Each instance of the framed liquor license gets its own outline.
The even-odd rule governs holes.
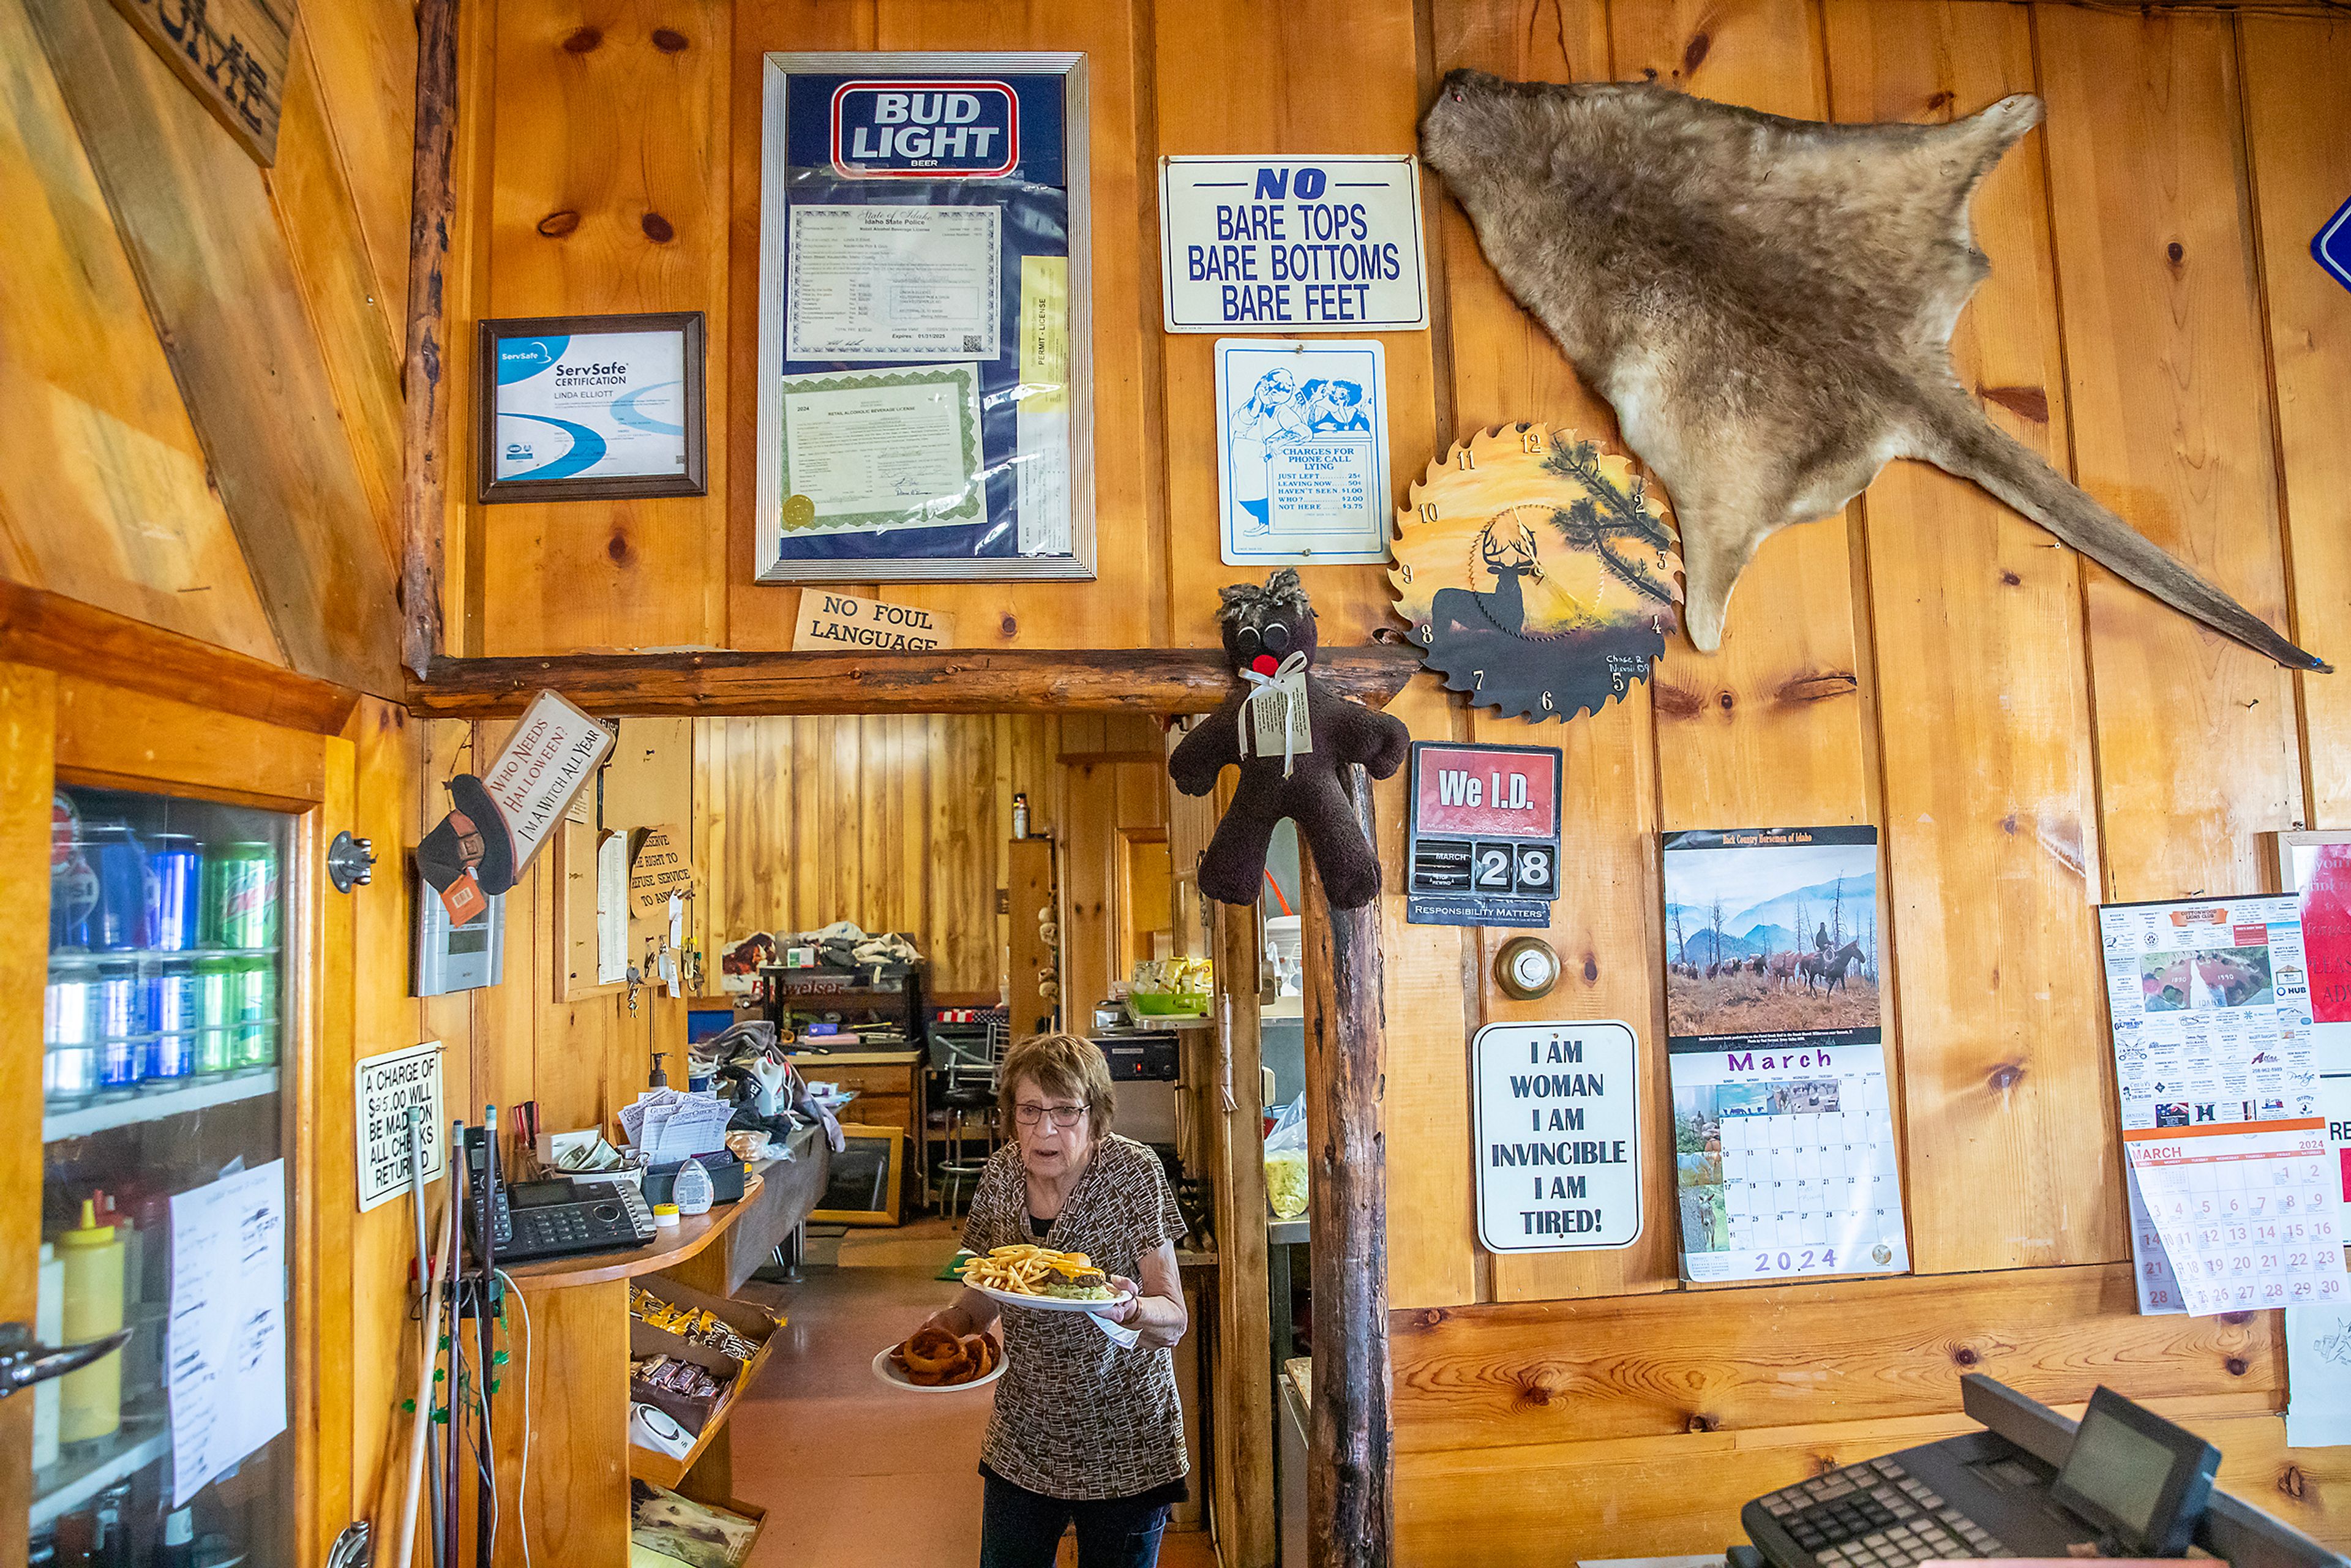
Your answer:
[[[699,311],[653,314],[485,319],[478,324],[475,473],[477,499],[482,503],[690,496],[705,494],[704,318]]]
[[[1407,923],[1477,926],[1546,927],[1550,923],[1550,904],[1558,897],[1562,751],[1555,747],[1487,746],[1414,741],[1410,753]]]
[[[1090,280],[1084,57],[1069,53],[772,53],[765,56],[755,569],[761,583],[1092,579],[1095,574],[1091,453]]]

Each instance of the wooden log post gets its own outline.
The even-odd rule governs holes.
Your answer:
[[[444,287],[454,201],[453,159],[457,97],[456,0],[418,0],[418,38],[403,398],[402,559],[400,589],[402,663],[420,679],[439,649],[449,415],[441,388],[444,373]]]
[[[1312,1371],[1311,1396],[1308,1515],[1312,1568],[1385,1568],[1393,1561],[1391,1379],[1386,1298],[1384,1140],[1381,1122],[1384,1084],[1384,977],[1378,900],[1354,910],[1333,910],[1301,844],[1307,995],[1305,1082],[1309,1124]],[[1371,786],[1360,766],[1348,768],[1350,793],[1367,840],[1376,845]]]

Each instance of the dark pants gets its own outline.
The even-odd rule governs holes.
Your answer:
[[[1052,1568],[1061,1535],[1072,1520],[1075,1523],[1081,1568],[1155,1568],[1169,1505],[1135,1499],[1074,1500],[1050,1498],[1021,1488],[985,1471],[985,1490],[980,1568]]]

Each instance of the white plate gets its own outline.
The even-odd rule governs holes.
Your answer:
[[[969,1287],[1001,1303],[1043,1311],[1102,1314],[1133,1300],[1132,1296],[1120,1296],[1106,1300],[1088,1301],[1041,1295],[1023,1294],[981,1285]]]
[[[872,1368],[878,1379],[896,1389],[915,1394],[930,1395],[960,1393],[982,1387],[997,1380],[1003,1373],[1007,1362],[998,1347],[996,1364],[987,1375],[979,1378],[954,1385],[923,1385],[904,1380],[890,1361],[891,1354],[898,1346],[884,1347],[872,1360]]]

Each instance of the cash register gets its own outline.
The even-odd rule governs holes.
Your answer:
[[[1962,1377],[1963,1409],[1986,1429],[1844,1467],[1749,1501],[1740,1517],[1752,1545],[1731,1548],[1730,1568],[1907,1568],[1917,1563],[1975,1558],[2174,1557],[2197,1545],[2238,1568],[2351,1568],[2345,1558],[2212,1486],[2220,1455],[2200,1437],[2107,1388],[2098,1388],[2078,1424],[1980,1374]]]

